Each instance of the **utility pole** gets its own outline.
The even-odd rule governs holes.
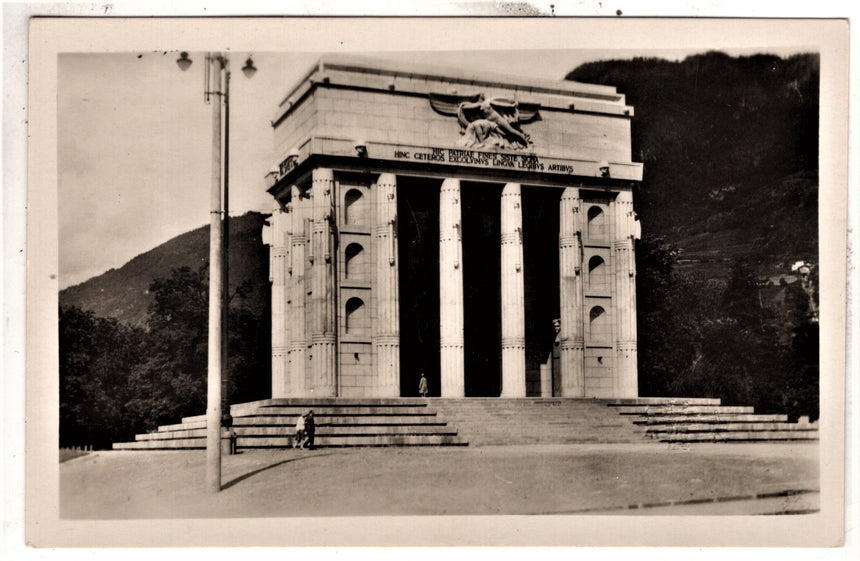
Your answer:
[[[222,73],[224,69],[224,59],[218,54],[210,54],[206,56],[207,73],[210,78],[206,84],[208,100],[211,93],[216,99],[212,101],[213,115],[212,144],[212,163],[210,201],[210,251],[209,296],[208,357],[206,436],[206,486],[208,491],[216,493],[221,491],[221,444],[222,386],[222,328],[224,300],[223,275],[224,238],[222,228],[222,107]]]
[[[212,105],[212,121],[210,213],[209,309],[206,425],[206,489],[214,494],[221,491],[222,427],[228,427],[232,424],[227,401],[228,376],[226,371],[227,359],[229,288],[228,281],[228,247],[227,242],[229,202],[228,180],[229,174],[229,94],[230,82],[229,57],[221,53],[207,53],[204,65],[204,101]],[[176,62],[181,71],[185,71],[193,64],[187,52],[182,52]],[[251,79],[257,70],[250,55],[241,71],[247,78]]]

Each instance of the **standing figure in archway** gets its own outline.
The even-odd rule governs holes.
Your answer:
[[[422,373],[419,382],[419,386],[418,390],[419,394],[422,398],[426,398],[428,394],[428,383],[424,373]]]

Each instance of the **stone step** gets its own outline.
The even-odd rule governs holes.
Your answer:
[[[357,435],[350,434],[340,435],[316,435],[315,446],[319,448],[334,447],[383,446],[465,446],[469,443],[454,433],[422,435],[407,434]],[[170,449],[206,449],[206,437],[165,440],[157,439],[113,444],[113,450],[147,450]],[[237,441],[237,449],[255,448],[291,448],[294,444],[293,435],[271,436],[261,436],[238,436]]]
[[[329,398],[275,398],[235,404],[231,407],[269,407],[273,406],[284,407],[304,407],[316,410],[316,407],[331,406],[343,407],[358,406],[380,406],[403,407],[426,407],[429,400],[424,398],[351,398],[331,397]]]
[[[449,435],[339,435],[315,436],[315,446],[320,448],[335,447],[390,446],[440,446],[451,445],[464,446],[469,444],[458,435]],[[291,447],[293,443],[293,437],[238,437],[236,446],[241,449],[250,448],[273,447]]]
[[[113,443],[113,450],[141,450],[164,449],[194,449],[206,447],[206,438],[183,438],[185,439],[161,440],[148,440],[120,443]]]
[[[698,414],[691,415],[672,415],[650,416],[632,420],[635,424],[648,426],[658,424],[699,422],[708,423],[724,423],[747,422],[755,423],[762,422],[787,422],[787,415],[753,414],[728,414],[720,415]]]
[[[699,432],[703,433],[710,432],[714,433],[731,432],[793,431],[818,431],[817,424],[807,424],[763,422],[761,423],[696,423],[649,425],[646,429],[646,433],[694,433]]]
[[[138,441],[162,440],[195,438],[206,438],[206,427],[198,429],[182,430],[162,431],[151,433],[139,434],[135,435],[135,440]]]
[[[668,415],[717,414],[750,414],[754,413],[754,407],[748,406],[655,406],[648,405],[636,406],[618,405],[614,407],[611,403],[609,408],[617,413],[624,415],[641,415],[645,416]]]
[[[818,440],[818,431],[756,431],[752,432],[717,432],[695,433],[659,433],[651,436],[662,442],[721,442],[744,441],[774,441],[797,440]]]
[[[189,430],[199,428],[206,428],[206,422],[205,417],[203,420],[170,425],[163,425],[158,427],[159,432],[165,431],[184,430]]]
[[[284,407],[276,406],[261,408],[257,407],[251,408],[233,406],[230,413],[234,417],[240,417],[258,415],[283,415],[296,417],[307,412],[312,408],[315,417],[330,415],[344,416],[349,415],[393,415],[400,416],[407,415],[426,416],[436,414],[435,410],[424,407],[417,407],[367,406],[351,405],[346,407],[334,406],[323,406],[310,408],[304,407]]]
[[[438,415],[407,416],[387,415],[318,415],[314,414],[316,426],[351,425],[359,426],[364,425],[382,426],[395,425],[425,425],[429,426],[445,424]],[[233,426],[268,425],[287,425],[294,426],[297,420],[296,416],[269,416],[262,415],[256,416],[233,417]]]
[[[318,426],[315,434],[319,436],[355,434],[370,435],[405,434],[419,435],[424,434],[458,434],[452,429],[444,425],[392,425],[388,426],[370,425],[363,426],[349,425],[334,425],[332,426]],[[255,425],[253,426],[236,426],[232,428],[238,436],[275,436],[292,435],[296,432],[292,425],[283,425],[265,426]],[[136,440],[158,440],[192,438],[204,438],[206,434],[206,428],[189,430],[169,431],[135,435]]]
[[[609,400],[608,404],[613,406],[618,405],[671,405],[675,406],[680,405],[705,405],[718,406],[722,401],[718,398],[674,398],[652,397],[639,397],[637,398],[617,398]]]

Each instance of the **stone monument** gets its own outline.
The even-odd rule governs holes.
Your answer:
[[[263,238],[270,247],[272,294],[272,397],[415,397],[421,372],[426,373],[431,397],[634,397],[638,396],[634,240],[640,235],[631,194],[644,169],[631,158],[631,108],[613,87],[384,62],[356,57],[322,57],[284,97],[272,121],[276,151],[282,155],[266,179],[275,205]]]

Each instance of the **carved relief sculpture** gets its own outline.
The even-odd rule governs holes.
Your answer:
[[[511,149],[518,150],[528,148],[532,142],[528,134],[521,130],[520,123],[529,122],[537,116],[539,106],[535,104],[527,104],[503,98],[494,98],[486,99],[483,94],[464,96],[449,94],[430,94],[431,106],[440,113],[448,115],[456,115],[461,126],[461,138],[456,142],[458,146],[479,149]]]

